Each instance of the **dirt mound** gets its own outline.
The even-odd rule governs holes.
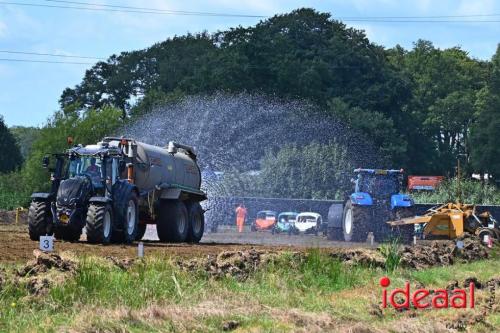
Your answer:
[[[190,271],[194,271],[202,269],[214,278],[227,277],[231,276],[241,280],[245,280],[251,272],[255,271],[259,267],[264,264],[268,263],[276,258],[278,254],[277,252],[260,251],[253,249],[245,251],[224,251],[215,256],[208,256],[207,258],[199,259],[198,258],[185,261],[178,261],[177,265],[183,269]]]
[[[18,272],[18,276],[22,277],[38,275],[46,272],[52,269],[56,269],[62,272],[70,272],[76,270],[76,264],[72,260],[64,259],[59,255],[55,253],[45,253],[37,249],[32,252],[36,259],[30,261],[22,268]]]
[[[374,250],[368,249],[336,249],[330,253],[331,257],[339,260],[349,265],[359,264],[372,267],[378,267],[385,268],[385,259],[380,252]]]
[[[2,210],[0,210],[0,224],[11,224],[15,223],[16,219],[16,211]],[[27,216],[28,212],[27,209],[22,210],[24,211],[20,211],[19,216],[19,223],[27,223]]]
[[[444,266],[451,265],[456,262],[468,262],[488,258],[488,249],[475,237],[470,237],[468,235],[462,239],[464,245],[462,249],[458,248],[455,241],[442,240],[440,241],[434,241],[429,245],[425,244],[421,244],[414,246],[404,246],[401,251],[401,265],[407,267],[414,268],[418,270],[434,266]]]
[[[400,265],[404,267],[413,268],[418,270],[435,266],[444,266],[451,265],[456,262],[468,262],[488,258],[488,249],[480,241],[477,237],[467,235],[461,239],[464,244],[462,249],[458,248],[455,241],[447,240],[437,240],[430,243],[419,244],[414,246],[404,246],[400,247],[399,253],[401,257],[400,261]],[[345,248],[333,249],[330,254],[332,258],[338,259],[350,265],[354,265],[359,264],[372,267],[379,267],[384,268],[386,259],[382,254],[381,247],[375,249],[353,248]]]
[[[53,253],[45,253],[37,249],[33,251],[35,259],[30,261],[23,267],[16,272],[20,283],[25,283],[28,290],[32,295],[42,295],[47,293],[52,286],[62,283],[70,276],[74,275],[76,272],[76,263],[71,260],[62,258],[60,255]]]

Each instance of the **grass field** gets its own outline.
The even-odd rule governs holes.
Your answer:
[[[373,332],[382,331],[406,332],[450,331],[445,327],[456,318],[468,318],[480,312],[488,295],[486,291],[478,291],[476,295],[476,310],[412,310],[398,313],[393,309],[378,310],[382,292],[377,280],[387,274],[393,282],[390,287],[402,286],[407,279],[413,285],[420,282],[427,288],[445,288],[451,279],[461,281],[472,276],[484,281],[500,276],[500,255],[497,247],[490,259],[471,263],[416,271],[410,271],[399,268],[390,273],[375,268],[346,265],[329,257],[327,253],[311,250],[300,256],[284,251],[245,277],[231,276],[215,278],[202,269],[187,271],[179,266],[175,257],[151,257],[132,263],[129,267],[121,268],[108,259],[92,256],[76,257],[69,252],[62,255],[76,262],[76,270],[63,276],[51,271],[43,275],[49,282],[40,279],[38,283],[50,285],[42,294],[33,294],[33,283],[23,278],[13,278],[22,265],[6,264],[0,265],[0,332],[143,332],[186,331],[217,332],[225,328],[240,332],[256,332],[305,331],[309,332],[332,331]],[[466,327],[469,331],[492,332],[492,328],[500,328],[500,315],[497,307],[480,322]]]

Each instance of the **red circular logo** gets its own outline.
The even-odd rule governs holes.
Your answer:
[[[388,287],[390,284],[390,279],[387,277],[385,276],[381,278],[379,282],[382,287]]]

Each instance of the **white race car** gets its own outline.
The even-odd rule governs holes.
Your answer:
[[[298,232],[303,233],[311,233],[318,234],[319,231],[322,224],[322,217],[320,214],[313,212],[303,212],[299,214],[298,213],[295,224],[295,228]]]

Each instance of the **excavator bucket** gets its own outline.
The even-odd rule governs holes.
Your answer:
[[[452,239],[462,236],[464,231],[464,227],[463,212],[454,212],[450,211],[448,212],[435,214],[431,216],[430,221],[425,225],[424,230],[424,235],[445,236]]]

